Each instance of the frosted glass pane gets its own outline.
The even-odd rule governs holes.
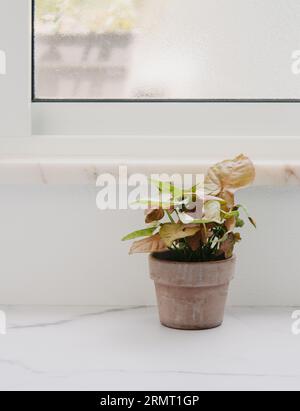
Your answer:
[[[35,98],[40,99],[213,99],[300,99],[300,48],[300,0],[35,0]]]

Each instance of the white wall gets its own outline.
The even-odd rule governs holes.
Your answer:
[[[1,225],[0,236],[1,257],[0,262],[1,281],[0,292],[0,304],[82,304],[86,305],[101,304],[151,304],[155,301],[152,284],[148,278],[146,256],[127,256],[129,244],[120,243],[120,239],[124,234],[142,226],[142,214],[131,211],[101,212],[95,206],[96,188],[85,186],[80,187],[0,186]],[[239,259],[237,276],[233,284],[230,300],[231,304],[260,305],[300,305],[299,235],[300,229],[299,213],[300,193],[299,188],[252,188],[240,193],[239,201],[247,205],[258,220],[258,231],[253,230],[249,225],[243,232],[244,239],[237,251]]]

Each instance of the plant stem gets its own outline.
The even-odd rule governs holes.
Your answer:
[[[167,209],[166,212],[166,213],[172,224],[175,224],[175,220],[173,218],[171,214]]]

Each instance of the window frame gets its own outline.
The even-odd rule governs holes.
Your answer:
[[[120,159],[127,161],[131,160],[130,148],[136,141],[135,158],[138,162],[156,163],[156,156],[153,151],[147,152],[146,148],[154,144],[159,155],[179,163],[197,157],[199,161],[211,160],[218,141],[222,141],[223,156],[239,151],[249,152],[255,158],[264,158],[269,162],[273,160],[280,161],[280,151],[275,148],[290,144],[282,161],[298,161],[299,151],[292,147],[298,147],[300,132],[300,107],[299,103],[279,102],[204,102],[155,102],[105,103],[54,102],[48,103],[32,102],[31,89],[31,66],[32,50],[31,33],[32,5],[31,0],[2,0],[0,6],[0,20],[2,14],[5,25],[2,29],[3,37],[14,36],[8,44],[8,63],[7,92],[0,94],[0,105],[4,119],[11,117],[13,111],[15,120],[0,126],[0,158],[16,161],[23,158],[37,160],[42,158],[78,161],[82,158],[94,160],[104,155],[108,162]],[[175,139],[177,148],[175,152],[170,148]],[[18,25],[14,24],[16,10],[18,14]],[[109,144],[110,153],[106,147],[110,140],[117,144]],[[22,43],[22,54],[17,48]],[[14,52],[12,60],[9,54]]]
[[[29,137],[31,133],[30,100],[30,86],[31,82],[30,77],[30,17],[29,0],[2,0],[0,6],[0,48],[5,53],[6,67],[6,73],[0,76],[0,111],[1,115],[0,128],[0,138],[15,137]]]
[[[34,56],[34,0],[31,0],[31,17],[32,21],[31,44],[32,79],[31,84],[32,124],[33,134],[54,135],[91,135],[106,136],[125,135],[156,136],[160,135],[215,136],[219,135],[228,136],[270,135],[279,136],[286,135],[291,136],[300,135],[300,125],[297,120],[300,107],[300,99],[149,99],[40,99],[35,97],[34,72],[35,67]],[[107,119],[115,119],[118,115],[122,129],[114,122],[107,123]],[[151,125],[148,120],[150,116],[153,120]],[[136,122],[136,111],[140,121]],[[68,120],[73,119],[73,121],[63,121],[64,116]],[[104,122],[101,127],[100,121]]]

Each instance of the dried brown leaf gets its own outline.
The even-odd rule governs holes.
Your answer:
[[[222,191],[224,192],[229,191],[233,192],[238,189],[246,186],[250,184],[254,181],[255,177],[255,169],[253,164],[249,158],[242,154],[232,160],[226,160],[211,167],[208,171],[207,175],[205,179],[205,190],[206,194],[219,195]]]
[[[187,242],[190,248],[194,251],[198,250],[202,245],[202,235],[201,230],[194,235],[195,236],[189,237],[187,238]]]
[[[185,238],[195,235],[199,230],[200,232],[200,226],[192,226],[181,224],[174,224],[168,223],[170,224],[165,224],[161,227],[160,232],[160,236],[161,238],[164,242],[167,247],[171,247],[174,241]]]
[[[161,220],[164,216],[165,213],[163,209],[159,208],[160,209],[150,209],[146,211],[146,213],[145,222],[148,224],[152,223],[152,222]]]
[[[219,195],[219,197],[223,199],[226,203],[227,204],[222,205],[222,209],[225,211],[229,211],[230,210],[234,207],[235,203],[235,198],[234,193],[227,191],[222,191]]]
[[[236,226],[236,217],[232,217],[228,219],[225,222],[225,226],[227,230],[227,231],[232,232]]]
[[[153,236],[142,240],[137,241],[133,243],[130,250],[130,254],[143,253],[148,253],[165,251],[167,249],[159,234],[157,234]]]
[[[225,241],[221,243],[220,250],[224,255],[226,259],[232,257],[233,253],[234,246],[236,241],[233,233],[230,233]]]

